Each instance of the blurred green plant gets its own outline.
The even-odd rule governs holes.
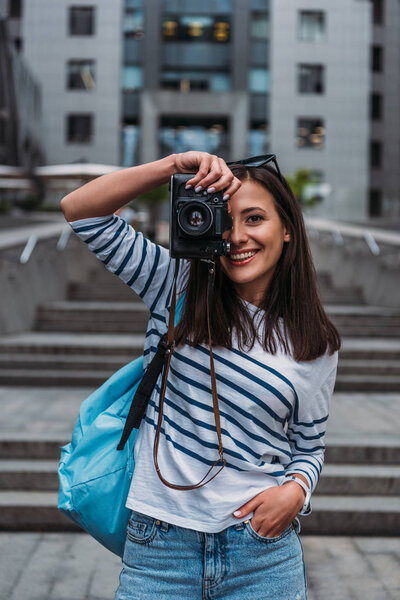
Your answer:
[[[152,206],[158,206],[164,202],[169,200],[169,196],[168,183],[163,185],[137,197],[135,201],[139,204],[143,204],[150,208]]]
[[[319,178],[314,176],[312,170],[308,169],[299,169],[292,175],[286,176],[286,179],[291,187],[294,194],[301,206],[306,207],[313,206],[322,201],[321,195],[317,194],[313,195],[313,194],[306,193],[307,187],[311,185],[320,183]]]

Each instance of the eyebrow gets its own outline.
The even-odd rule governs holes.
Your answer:
[[[255,210],[257,210],[265,213],[265,210],[260,207],[250,207],[241,211],[241,215],[242,213],[243,215]]]

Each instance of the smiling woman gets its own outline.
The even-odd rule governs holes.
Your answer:
[[[106,266],[136,292],[151,310],[144,346],[144,370],[148,368],[162,336],[167,332],[176,270],[178,300],[185,296],[180,320],[174,331],[175,349],[171,355],[168,376],[157,381],[136,437],[134,452],[135,467],[126,506],[131,510],[117,600],[140,598],[222,598],[240,600],[269,597],[274,600],[305,599],[307,593],[297,514],[308,515],[311,511],[310,497],[317,484],[324,460],[324,438],[336,373],[339,335],[326,316],[318,296],[316,279],[300,207],[278,169],[260,163],[227,165],[222,158],[203,152],[192,151],[169,156],[159,161],[115,172],[88,183],[62,200],[62,208],[74,231]],[[222,438],[225,467],[206,485],[189,486],[191,491],[182,491],[183,485],[199,481],[207,468],[214,466],[218,448],[210,371],[207,320],[208,265],[199,259],[183,259],[177,264],[166,249],[148,240],[113,213],[133,198],[168,181],[173,173],[195,173],[187,183],[195,190],[224,191],[234,226],[223,234],[232,249],[215,263],[215,286],[211,310],[211,337],[219,413],[218,435]],[[155,428],[159,433],[160,468],[167,481],[182,485],[180,489],[167,486],[153,463]],[[157,429],[161,386],[165,392],[162,428]]]

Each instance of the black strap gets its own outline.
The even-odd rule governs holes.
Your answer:
[[[165,362],[170,350],[170,345],[167,339],[167,333],[160,340],[158,344],[157,351],[145,372],[132,400],[131,404],[124,428],[117,450],[123,450],[133,428],[139,428],[142,419],[146,412],[147,406],[155,386],[156,382]]]

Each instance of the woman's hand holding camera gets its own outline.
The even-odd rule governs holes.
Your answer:
[[[177,173],[189,173],[196,172],[195,176],[187,182],[187,188],[191,187],[199,192],[205,189],[211,193],[217,191],[224,191],[224,200],[230,197],[241,187],[241,181],[235,177],[223,159],[217,156],[205,152],[193,151],[189,151],[174,155],[174,161]]]

